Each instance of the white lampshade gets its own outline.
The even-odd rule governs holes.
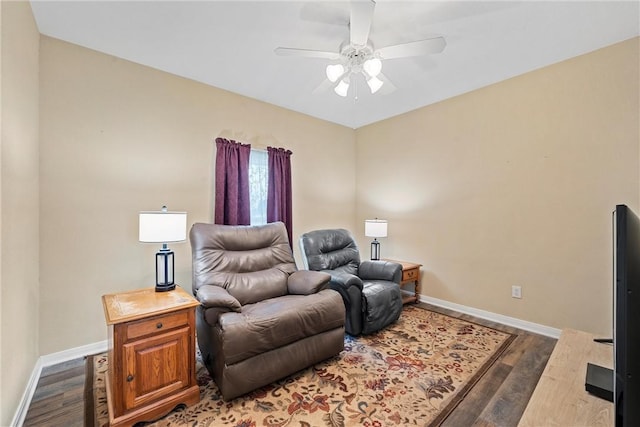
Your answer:
[[[328,65],[326,68],[326,73],[327,77],[332,83],[335,82],[344,74],[345,70],[344,66],[341,64],[336,64],[334,65]]]
[[[348,93],[349,86],[349,82],[345,79],[344,79],[340,81],[340,82],[334,89],[335,93],[339,95],[339,96],[346,97]]]
[[[375,238],[380,237],[387,237],[387,220],[382,220],[377,219],[373,220],[365,220],[365,237],[373,237]]]
[[[149,211],[139,213],[139,241],[150,243],[164,243],[186,241],[187,212]]]
[[[363,67],[364,71],[371,77],[376,77],[381,72],[382,68],[382,61],[378,58],[370,58],[364,62]]]
[[[367,82],[367,83],[370,88],[372,94],[375,94],[382,86],[384,82],[376,77],[371,77]]]

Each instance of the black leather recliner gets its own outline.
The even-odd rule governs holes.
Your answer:
[[[400,316],[402,309],[402,298],[399,285],[402,274],[402,265],[385,261],[361,261],[357,244],[350,232],[344,229],[326,229],[313,231],[303,234],[299,240],[305,269],[325,272],[331,275],[330,287],[340,293],[345,304],[346,312],[345,331],[351,335],[369,334],[379,330],[396,321]]]

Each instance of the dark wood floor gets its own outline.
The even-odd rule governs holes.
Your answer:
[[[490,369],[471,390],[465,398],[443,423],[446,427],[495,426],[503,427],[516,426],[522,414],[555,345],[556,340],[517,329],[448,310],[422,304],[426,308],[519,335]],[[48,367],[43,370],[25,420],[24,426],[83,426],[84,422],[85,362],[83,358]]]
[[[509,347],[472,389],[446,420],[442,425],[447,427],[486,426],[506,427],[511,426],[517,426],[536,385],[556,344],[556,340],[548,337],[535,334],[515,328],[465,315],[448,310],[422,304],[427,308],[469,321],[474,322],[500,330],[518,335]]]
[[[83,357],[74,360],[44,368],[42,372],[24,422],[23,426],[73,426],[82,427],[84,423],[84,410],[85,402],[84,398],[85,384],[85,361]]]

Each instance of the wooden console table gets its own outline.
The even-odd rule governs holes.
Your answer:
[[[610,426],[614,426],[614,404],[590,394],[585,390],[585,377],[588,362],[608,368],[613,368],[613,348],[610,344],[594,343],[594,335],[571,329],[564,329],[562,333],[518,425],[520,427],[535,427],[546,426],[569,427]]]

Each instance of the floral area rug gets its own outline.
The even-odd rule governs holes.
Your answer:
[[[469,390],[509,345],[516,336],[414,306],[405,306],[402,315],[396,323],[373,335],[356,337],[345,335],[345,349],[339,355],[286,378],[228,402],[223,401],[215,384],[197,354],[197,379],[201,393],[201,402],[189,407],[179,407],[163,418],[147,425],[151,427],[180,426],[291,427],[350,426],[435,426],[440,424],[464,397]],[[88,422],[100,427],[108,425],[105,383],[107,360],[106,354],[90,356],[93,407]]]

